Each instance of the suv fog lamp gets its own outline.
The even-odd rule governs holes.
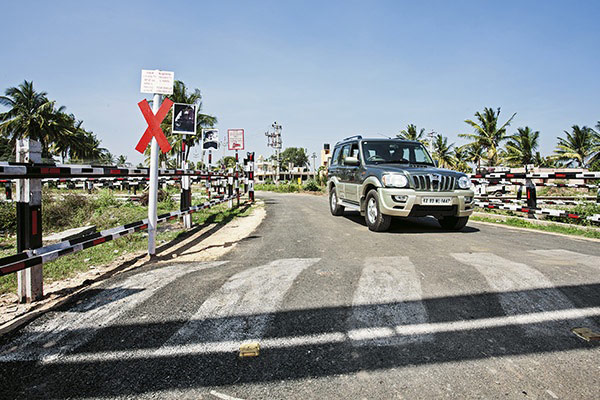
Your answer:
[[[466,196],[464,197],[465,203],[471,203],[473,199],[474,198],[470,196]]]
[[[408,180],[406,176],[401,174],[386,174],[382,176],[382,178],[383,184],[388,187],[396,187],[400,188],[404,187],[408,185]]]
[[[458,181],[458,184],[461,189],[469,189],[471,183],[468,177],[466,176],[461,176]]]
[[[397,202],[404,203],[407,201],[408,197],[407,195],[396,195],[392,196],[392,199]]]

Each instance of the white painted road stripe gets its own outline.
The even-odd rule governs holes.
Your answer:
[[[23,333],[19,338],[0,349],[0,362],[19,360],[36,360],[49,361],[68,351],[78,347],[92,339],[100,328],[105,327],[120,315],[134,308],[149,298],[158,290],[179,278],[189,273],[221,265],[227,262],[212,262],[206,263],[177,265],[163,268],[158,268],[147,272],[134,275],[120,282],[108,287],[98,294],[64,312],[59,312],[55,317],[40,325],[33,325],[25,329]]]
[[[320,258],[302,259],[279,259],[266,265],[245,270],[233,276],[204,302],[196,314],[157,351],[158,354],[170,354],[173,348],[193,342],[200,352],[207,342],[223,341],[222,351],[228,351],[232,348],[226,343],[233,341],[239,349],[240,341],[255,340],[260,337],[271,318],[269,314],[277,311],[285,295],[299,274],[306,268],[318,262]]]
[[[562,249],[554,249],[550,250],[531,250],[528,252],[539,256],[546,260],[546,259],[550,259],[550,262],[553,259],[572,264],[580,264],[594,268],[600,269],[600,257],[580,253]]]
[[[490,329],[511,326],[517,326],[561,320],[565,321],[585,317],[600,317],[600,307],[584,308],[552,311],[506,316],[467,320],[409,325],[402,325],[391,327],[395,335],[402,336],[427,335],[475,330]],[[249,338],[249,341],[260,341],[261,349],[276,348],[289,348],[301,346],[313,346],[339,343],[354,340],[350,338],[356,336],[356,331],[334,332],[324,334],[262,339],[258,338]],[[239,347],[240,341],[232,342],[207,342],[200,346],[191,344],[183,345],[176,345],[165,348],[158,354],[154,355],[158,358],[164,358],[182,356],[189,356],[220,352],[235,352]],[[63,364],[83,362],[97,362],[116,361],[126,359],[148,359],[148,350],[127,350],[86,354],[75,354],[65,356],[50,362],[50,364]],[[389,336],[385,335],[380,338],[386,338]]]
[[[350,330],[354,345],[390,345],[433,340],[433,336],[421,335],[412,337],[406,336],[397,336],[393,326],[427,323],[428,315],[422,300],[421,284],[414,265],[410,261],[408,257],[378,257],[367,258],[357,288],[354,293],[352,313],[349,319]]]
[[[501,306],[507,315],[533,314],[541,312],[559,310],[572,310],[575,314],[577,309],[567,297],[554,287],[553,283],[540,272],[522,263],[514,262],[491,253],[456,253],[451,255],[460,262],[473,266],[484,276],[490,286],[498,295]],[[527,336],[552,335],[560,335],[567,336],[571,335],[569,327],[562,322],[550,323],[546,320],[544,324],[536,324],[534,320],[532,325],[523,327]],[[589,321],[584,321],[588,325],[594,325]],[[584,318],[583,313],[580,318]]]

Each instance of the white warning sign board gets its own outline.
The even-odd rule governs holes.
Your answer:
[[[170,71],[152,70],[141,70],[141,93],[145,93],[169,95],[173,94],[174,72]]]

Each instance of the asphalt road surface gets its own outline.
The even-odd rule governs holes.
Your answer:
[[[0,344],[0,398],[108,398],[273,399],[562,398],[600,398],[600,344],[582,341],[569,331],[576,326],[600,331],[600,243],[471,222],[462,232],[442,232],[435,220],[426,218],[393,222],[390,233],[371,233],[357,214],[331,217],[325,196],[262,194],[268,215],[255,232],[217,262],[146,267],[106,281],[102,287],[87,291],[76,303],[43,316]],[[236,352],[241,344],[256,341],[261,343],[260,357],[239,359]]]

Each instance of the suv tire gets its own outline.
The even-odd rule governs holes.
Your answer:
[[[365,220],[368,227],[371,231],[381,232],[388,230],[391,223],[392,218],[391,216],[382,214],[379,208],[379,198],[377,190],[373,189],[368,192],[366,199],[365,214]]]
[[[449,216],[438,219],[439,224],[440,223],[441,227],[447,230],[459,231],[463,229],[466,225],[468,221],[469,217],[461,217]]]
[[[337,195],[337,191],[335,187],[336,186],[333,186],[330,191],[329,198],[329,202],[331,214],[335,216],[342,216],[344,213],[344,206],[339,205],[339,198]]]

